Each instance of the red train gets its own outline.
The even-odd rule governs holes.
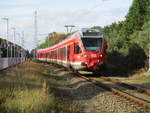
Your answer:
[[[37,51],[37,59],[41,61],[49,62],[54,63],[65,66],[65,67],[74,69],[75,70],[89,70],[93,71],[101,68],[102,66],[106,61],[106,52],[107,44],[103,34],[101,31],[93,29],[84,28],[84,29],[73,34],[66,39],[59,43],[51,47],[43,49]]]

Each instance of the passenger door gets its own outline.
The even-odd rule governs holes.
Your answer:
[[[70,45],[67,45],[67,61],[70,61]]]
[[[70,53],[69,51],[70,55],[69,53],[69,59],[68,60],[72,62],[74,61],[74,43],[73,43],[69,45],[70,47]]]
[[[82,53],[82,51],[79,45],[79,43],[74,43],[74,58],[75,60],[73,61],[77,61],[80,60],[79,55],[80,57],[80,53]]]

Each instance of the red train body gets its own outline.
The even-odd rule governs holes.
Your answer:
[[[43,49],[37,51],[37,59],[41,61],[49,62],[54,63],[65,66],[65,67],[74,69],[75,70],[89,70],[93,71],[101,68],[102,66],[106,61],[106,56],[107,56],[105,51],[107,47],[106,41],[104,38],[104,37],[103,33],[94,29],[83,29],[80,31],[75,33],[60,43],[51,47]]]

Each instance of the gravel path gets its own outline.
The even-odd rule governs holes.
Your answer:
[[[59,88],[61,89],[65,91],[66,91],[70,98],[70,100],[77,104],[81,105],[81,109],[83,112],[84,113],[150,113],[150,109],[148,109],[141,107],[140,106],[130,102],[105,90],[94,85],[82,79],[75,76],[75,74],[73,74],[70,72],[66,71],[62,68],[55,68],[57,67],[47,65],[46,67],[47,67],[51,76],[55,76],[57,79],[58,83],[60,79],[65,81],[66,83],[67,81],[67,85],[64,85],[66,86]]]

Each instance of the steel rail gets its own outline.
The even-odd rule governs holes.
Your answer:
[[[116,95],[117,95],[124,98],[129,101],[136,103],[145,107],[150,108],[150,103],[147,101],[143,99],[141,99],[132,95],[129,94],[120,90],[113,88],[110,87],[99,81],[86,77],[79,74],[76,75],[80,77],[81,77],[81,78],[86,80],[96,85],[97,86],[102,88],[115,94]]]
[[[137,92],[146,94],[150,96],[150,90],[138,87],[131,85],[128,84],[120,81],[121,80],[115,79],[114,79],[107,77],[99,77],[100,79],[114,83],[118,85],[129,89],[136,90]]]

